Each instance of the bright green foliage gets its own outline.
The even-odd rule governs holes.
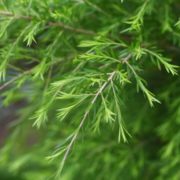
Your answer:
[[[180,83],[178,74],[180,53],[180,4],[178,0],[166,0],[162,1],[152,0],[60,0],[15,0],[1,0],[0,5],[0,59],[1,101],[5,107],[16,102],[23,101],[26,105],[17,110],[17,120],[11,125],[11,132],[0,152],[0,169],[6,169],[12,174],[26,180],[39,179],[37,180],[54,179],[70,180],[74,179],[93,180],[118,180],[141,179],[176,180],[180,179]]]

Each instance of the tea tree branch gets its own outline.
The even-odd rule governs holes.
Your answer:
[[[64,166],[66,160],[70,151],[71,150],[73,145],[76,140],[79,133],[79,132],[84,124],[84,123],[86,120],[91,110],[91,109],[95,103],[97,99],[101,94],[107,86],[113,79],[115,75],[116,72],[115,71],[111,73],[109,73],[109,75],[108,80],[105,82],[104,83],[99,89],[92,100],[90,105],[84,114],[84,115],[78,127],[74,133],[74,134],[69,144],[70,145],[68,145],[62,160],[60,168],[57,174],[57,177],[60,177],[62,170]]]
[[[64,30],[71,31],[77,33],[89,35],[95,35],[96,33],[90,30],[88,30],[80,28],[76,28],[65,24],[61,22],[49,22],[47,23],[49,27],[60,27],[64,29]],[[10,12],[6,11],[0,11],[0,15],[14,18],[16,19],[20,19],[33,20],[33,17],[30,16],[16,15]]]

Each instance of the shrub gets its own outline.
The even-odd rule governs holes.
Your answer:
[[[178,0],[166,0],[162,1],[152,0],[114,0],[110,1],[100,0],[48,0],[44,1],[30,0],[3,0],[0,4],[0,57],[1,103],[6,107],[14,106],[16,119],[12,122],[10,128],[11,132],[3,145],[0,158],[1,168],[24,179],[83,179],[111,180],[124,179],[168,179],[176,180],[180,179],[180,153],[180,100],[179,96],[180,84],[178,73],[178,59],[180,55],[180,22],[179,18],[180,4]],[[22,105],[17,109],[17,103]]]

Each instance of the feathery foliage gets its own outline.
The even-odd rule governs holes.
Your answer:
[[[115,179],[169,179],[176,180],[180,179],[179,169],[180,165],[180,99],[179,95],[180,89],[180,83],[178,74],[180,51],[180,4],[178,0],[166,0],[162,2],[154,0],[115,0],[111,1],[99,0],[47,0],[43,1],[31,0],[19,0],[15,1],[3,0],[0,4],[0,78],[1,103],[7,107],[18,102],[23,102],[24,106],[16,110],[17,120],[10,126],[11,132],[1,150],[0,169],[7,169],[10,173],[18,176],[23,179],[60,179],[64,180],[77,179]]]

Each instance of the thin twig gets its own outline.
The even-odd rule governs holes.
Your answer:
[[[24,76],[25,75],[29,74],[30,72],[31,74],[32,69],[28,70],[18,75],[7,82],[0,86],[0,91],[4,89],[8,86],[13,83],[17,80]]]
[[[20,72],[22,72],[22,73],[13,78],[7,82],[0,86],[0,91],[2,90],[14,82],[22,77],[27,74],[30,74],[33,70],[35,68],[30,69],[26,71],[24,71],[21,69],[12,65],[8,64],[9,67],[16,70]],[[59,63],[60,62],[61,62],[65,59],[63,58],[61,59],[59,59],[59,60],[48,63],[47,65],[53,66]],[[74,56],[70,55],[68,55],[70,56],[66,58],[69,59],[70,59]]]
[[[14,70],[18,72],[22,72],[20,73],[24,72],[24,70],[11,64],[8,64],[8,68],[9,67]]]
[[[88,30],[80,28],[76,28],[65,24],[61,22],[48,22],[48,24],[47,22],[48,26],[53,27],[60,27],[66,30],[71,31],[77,33],[79,33],[89,35],[95,35],[96,33],[90,30]],[[31,20],[34,18],[31,16],[17,15],[7,11],[0,11],[0,15],[5,16],[12,17],[16,19],[22,19]]]
[[[96,33],[92,31],[83,29],[81,28],[75,28],[71,26],[65,24],[61,22],[49,22],[48,25],[52,27],[52,26],[56,27],[60,27],[69,31],[71,31],[77,33],[85,34],[90,35],[95,35]]]
[[[123,64],[124,63],[128,63],[128,61],[132,56],[130,53],[129,55],[122,59]]]
[[[113,78],[115,74],[115,72],[111,73],[110,74],[110,75],[108,79],[101,87],[95,95],[95,96],[92,101],[91,103],[94,104],[94,103],[99,95],[100,95],[105,88],[108,84]]]
[[[116,72],[114,71],[111,73],[110,74],[108,80],[101,86],[97,92],[92,100],[90,105],[84,114],[84,115],[81,121],[72,138],[68,146],[67,147],[66,151],[61,162],[61,165],[59,170],[57,174],[57,179],[60,176],[64,166],[66,160],[74,143],[76,140],[80,130],[81,130],[82,127],[84,123],[87,118],[87,116],[88,116],[93,105],[97,99],[97,98],[103,91],[112,80],[114,77]]]
[[[16,15],[8,11],[0,11],[0,15],[5,16],[12,17],[16,19],[22,19],[30,20],[34,19],[30,16]]]

